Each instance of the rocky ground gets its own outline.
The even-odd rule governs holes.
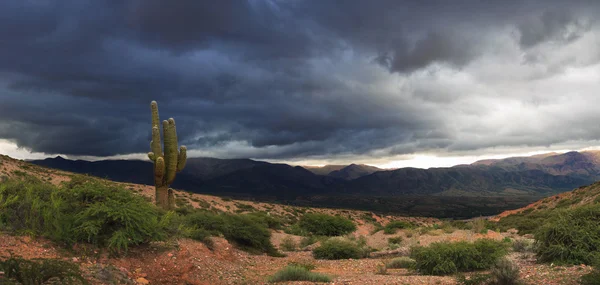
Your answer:
[[[11,252],[27,258],[59,258],[78,263],[92,284],[255,284],[267,284],[267,278],[290,263],[309,263],[316,267],[313,271],[333,276],[333,284],[455,284],[455,279],[451,276],[423,276],[404,269],[389,269],[385,275],[378,274],[377,267],[393,257],[389,256],[377,258],[338,260],[315,260],[310,251],[286,252],[286,257],[280,258],[263,255],[252,255],[234,248],[224,239],[214,238],[215,245],[212,251],[203,244],[192,240],[185,239],[135,248],[125,256],[112,257],[84,248],[76,248],[71,251],[66,251],[46,240],[27,237],[2,234],[0,238],[0,257],[5,258]],[[511,253],[508,257],[519,265],[522,279],[528,284],[577,284],[577,278],[591,270],[586,266],[558,266],[536,263],[532,253]],[[424,235],[413,238],[417,243],[424,244],[444,240],[466,240],[484,237],[500,239],[511,234],[490,232],[486,235],[471,235],[466,230],[436,235]],[[280,238],[286,234],[280,233],[274,235],[274,240]],[[293,282],[289,284],[314,284],[309,282]],[[399,236],[406,235],[400,231]]]

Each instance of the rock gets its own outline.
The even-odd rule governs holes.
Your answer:
[[[143,285],[151,283],[148,280],[142,277],[141,277],[137,279],[136,278],[136,283],[139,284],[143,284]]]

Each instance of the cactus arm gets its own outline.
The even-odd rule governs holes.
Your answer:
[[[156,157],[154,153],[154,152],[149,152],[148,155],[149,159],[153,161],[157,160],[156,159]]]
[[[151,151],[155,154],[155,159],[153,159],[153,161],[158,157],[163,156],[161,146],[160,131],[158,125],[157,126],[153,126],[152,131]]]
[[[177,172],[181,172],[185,166],[186,165],[187,157],[186,150],[187,150],[185,146],[181,146],[180,149],[178,158],[177,162]]]
[[[159,156],[156,160],[154,167],[155,167],[154,175],[155,177],[155,186],[160,186],[164,185],[165,164],[165,162],[163,158]]]
[[[175,178],[178,163],[177,161],[178,157],[177,142],[176,127],[174,119],[170,118],[168,121],[168,128],[165,132],[165,148],[166,178],[167,184],[171,184]]]

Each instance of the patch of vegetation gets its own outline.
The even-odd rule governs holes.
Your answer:
[[[522,284],[519,273],[519,268],[513,263],[507,259],[500,259],[492,268],[489,274],[476,273],[467,278],[465,275],[461,274],[457,275],[456,280],[458,285],[517,285]]]
[[[328,276],[323,274],[312,272],[304,267],[291,265],[277,272],[267,280],[270,282],[280,282],[299,281],[322,282],[330,282],[331,278]]]
[[[533,248],[534,242],[535,241],[528,239],[517,239],[512,242],[512,247],[513,251],[518,252],[533,252],[534,246]]]
[[[600,257],[600,205],[592,205],[573,209],[557,211],[556,215],[545,223],[535,234],[536,244],[535,250],[539,260],[543,262],[550,262],[570,264],[591,264]]]
[[[384,229],[384,234],[394,234],[396,233],[398,229],[410,229],[414,227],[414,225],[409,222],[403,221],[392,221],[390,222],[384,226],[383,231]]]
[[[302,267],[310,271],[315,269],[316,267],[313,263],[307,262],[290,262],[289,261],[288,266],[295,266]]]
[[[280,246],[281,249],[285,251],[296,251],[297,249],[297,244],[295,240],[290,236],[286,236],[286,237],[282,239]]]
[[[536,231],[549,220],[553,218],[556,214],[556,210],[544,210],[540,211],[536,211],[529,213],[520,213],[507,216],[501,219],[497,224],[501,231],[506,231],[509,229],[513,228],[517,229],[520,235],[528,234],[532,234]]]
[[[314,236],[310,235],[312,236],[309,236],[305,237],[300,240],[300,247],[304,248],[305,247],[316,243],[317,241],[318,243],[318,238]]]
[[[415,268],[420,272],[424,274],[437,275],[443,275],[478,270],[489,269],[503,256],[507,253],[506,244],[501,242],[489,239],[481,239],[472,243],[466,242],[446,242],[434,243],[427,247],[418,246],[411,249],[411,256],[416,262]]]
[[[411,269],[415,268],[416,262],[415,260],[408,257],[397,257],[399,258],[395,258],[390,261],[386,263],[386,267],[390,269],[395,269],[402,268]]]
[[[397,237],[388,238],[388,244],[401,244],[403,240],[403,238],[399,236]]]
[[[324,214],[310,213],[311,214],[306,214],[301,217],[298,224],[299,227],[307,232],[315,235],[328,236],[339,236],[347,234],[352,232],[356,230],[356,225],[350,220],[346,218],[338,216],[332,216]]]
[[[348,258],[357,259],[367,257],[370,251],[366,246],[361,244],[347,239],[341,238],[330,238],[322,243],[321,245],[313,250],[313,255],[315,259],[326,259],[330,260],[345,259],[350,259]]]
[[[249,212],[256,211],[256,208],[251,205],[247,204],[239,203],[235,203],[235,205],[238,209],[235,211],[239,213],[244,212]]]
[[[203,233],[202,238],[207,232],[214,236],[222,235],[230,242],[242,249],[254,253],[265,253],[275,256],[280,256],[270,241],[271,234],[266,225],[258,220],[255,216],[247,214],[247,215],[220,213],[215,213],[203,210],[199,210],[184,217],[184,225],[193,231]]]
[[[11,255],[8,259],[0,262],[0,271],[4,272],[4,276],[17,284],[50,284],[70,284],[89,284],[83,277],[78,265],[70,262],[56,259],[34,259],[28,260]],[[4,279],[0,279],[0,283],[3,283]]]
[[[155,206],[145,201],[141,196],[136,195],[122,187],[81,176],[75,176],[72,180],[59,188],[52,185],[30,177],[8,181],[0,185],[0,223],[15,233],[44,236],[63,244],[70,245],[76,242],[87,242],[101,247],[105,247],[114,252],[126,251],[130,246],[163,239],[165,235],[159,224],[160,214]]]

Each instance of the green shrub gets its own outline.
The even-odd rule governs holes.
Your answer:
[[[295,251],[297,248],[297,244],[294,239],[290,236],[286,236],[286,237],[282,239],[280,246],[284,251]]]
[[[261,223],[266,227],[270,229],[274,229],[277,230],[281,229],[282,223],[281,219],[280,219],[265,212],[253,212],[248,214],[247,215],[247,216],[255,220],[256,222]]]
[[[398,229],[409,229],[414,227],[414,225],[408,222],[404,221],[392,221],[390,222],[384,226],[384,234],[394,234],[396,233]]]
[[[89,284],[83,277],[78,265],[66,261],[55,259],[37,259],[27,260],[20,257],[11,256],[7,259],[0,262],[0,271],[4,272],[4,276],[10,280],[26,285],[49,284],[50,280],[54,284]],[[3,283],[4,279],[0,278],[0,283]]]
[[[330,282],[331,278],[328,276],[323,274],[312,272],[303,267],[297,266],[287,266],[287,267],[277,272],[269,278],[269,282],[280,282],[299,281],[322,282]]]
[[[464,242],[446,242],[434,243],[427,247],[418,246],[411,249],[411,256],[416,262],[415,268],[424,274],[441,275],[477,270],[488,269],[492,267],[499,259],[507,253],[506,246],[504,243],[488,239],[481,239],[472,243]]]
[[[312,213],[303,215],[299,222],[299,226],[307,232],[315,235],[330,236],[339,236],[347,234],[352,232],[356,230],[355,224],[350,220],[346,218],[338,216],[332,216],[324,214]]]
[[[185,226],[201,229],[214,235],[222,235],[230,242],[244,250],[255,253],[264,252],[268,254],[277,256],[279,255],[270,240],[271,234],[265,224],[258,222],[255,216],[234,214],[227,214],[223,213],[219,214],[206,211],[198,211],[186,216]]]
[[[393,259],[387,263],[386,262],[386,267],[392,269],[402,268],[411,269],[415,267],[416,263],[416,261],[408,257],[399,257]]]
[[[331,238],[324,242],[318,247],[313,250],[313,255],[315,259],[327,259],[331,260],[342,259],[350,259],[348,258],[358,259],[364,257],[364,253],[362,249],[355,243],[349,240],[344,239],[340,238]]]
[[[550,220],[535,233],[536,245],[535,250],[539,261],[573,264],[592,264],[600,255],[600,205],[594,205],[559,211],[556,217]]]
[[[75,176],[72,180],[60,187],[56,187],[38,180],[30,178],[9,181],[0,185],[0,224],[4,224],[9,230],[20,233],[45,236],[55,241],[70,245],[76,242],[86,242],[103,247],[115,252],[126,251],[130,246],[163,239],[165,235],[163,230],[159,225],[159,213],[156,207],[145,200],[122,187],[81,176]]]

